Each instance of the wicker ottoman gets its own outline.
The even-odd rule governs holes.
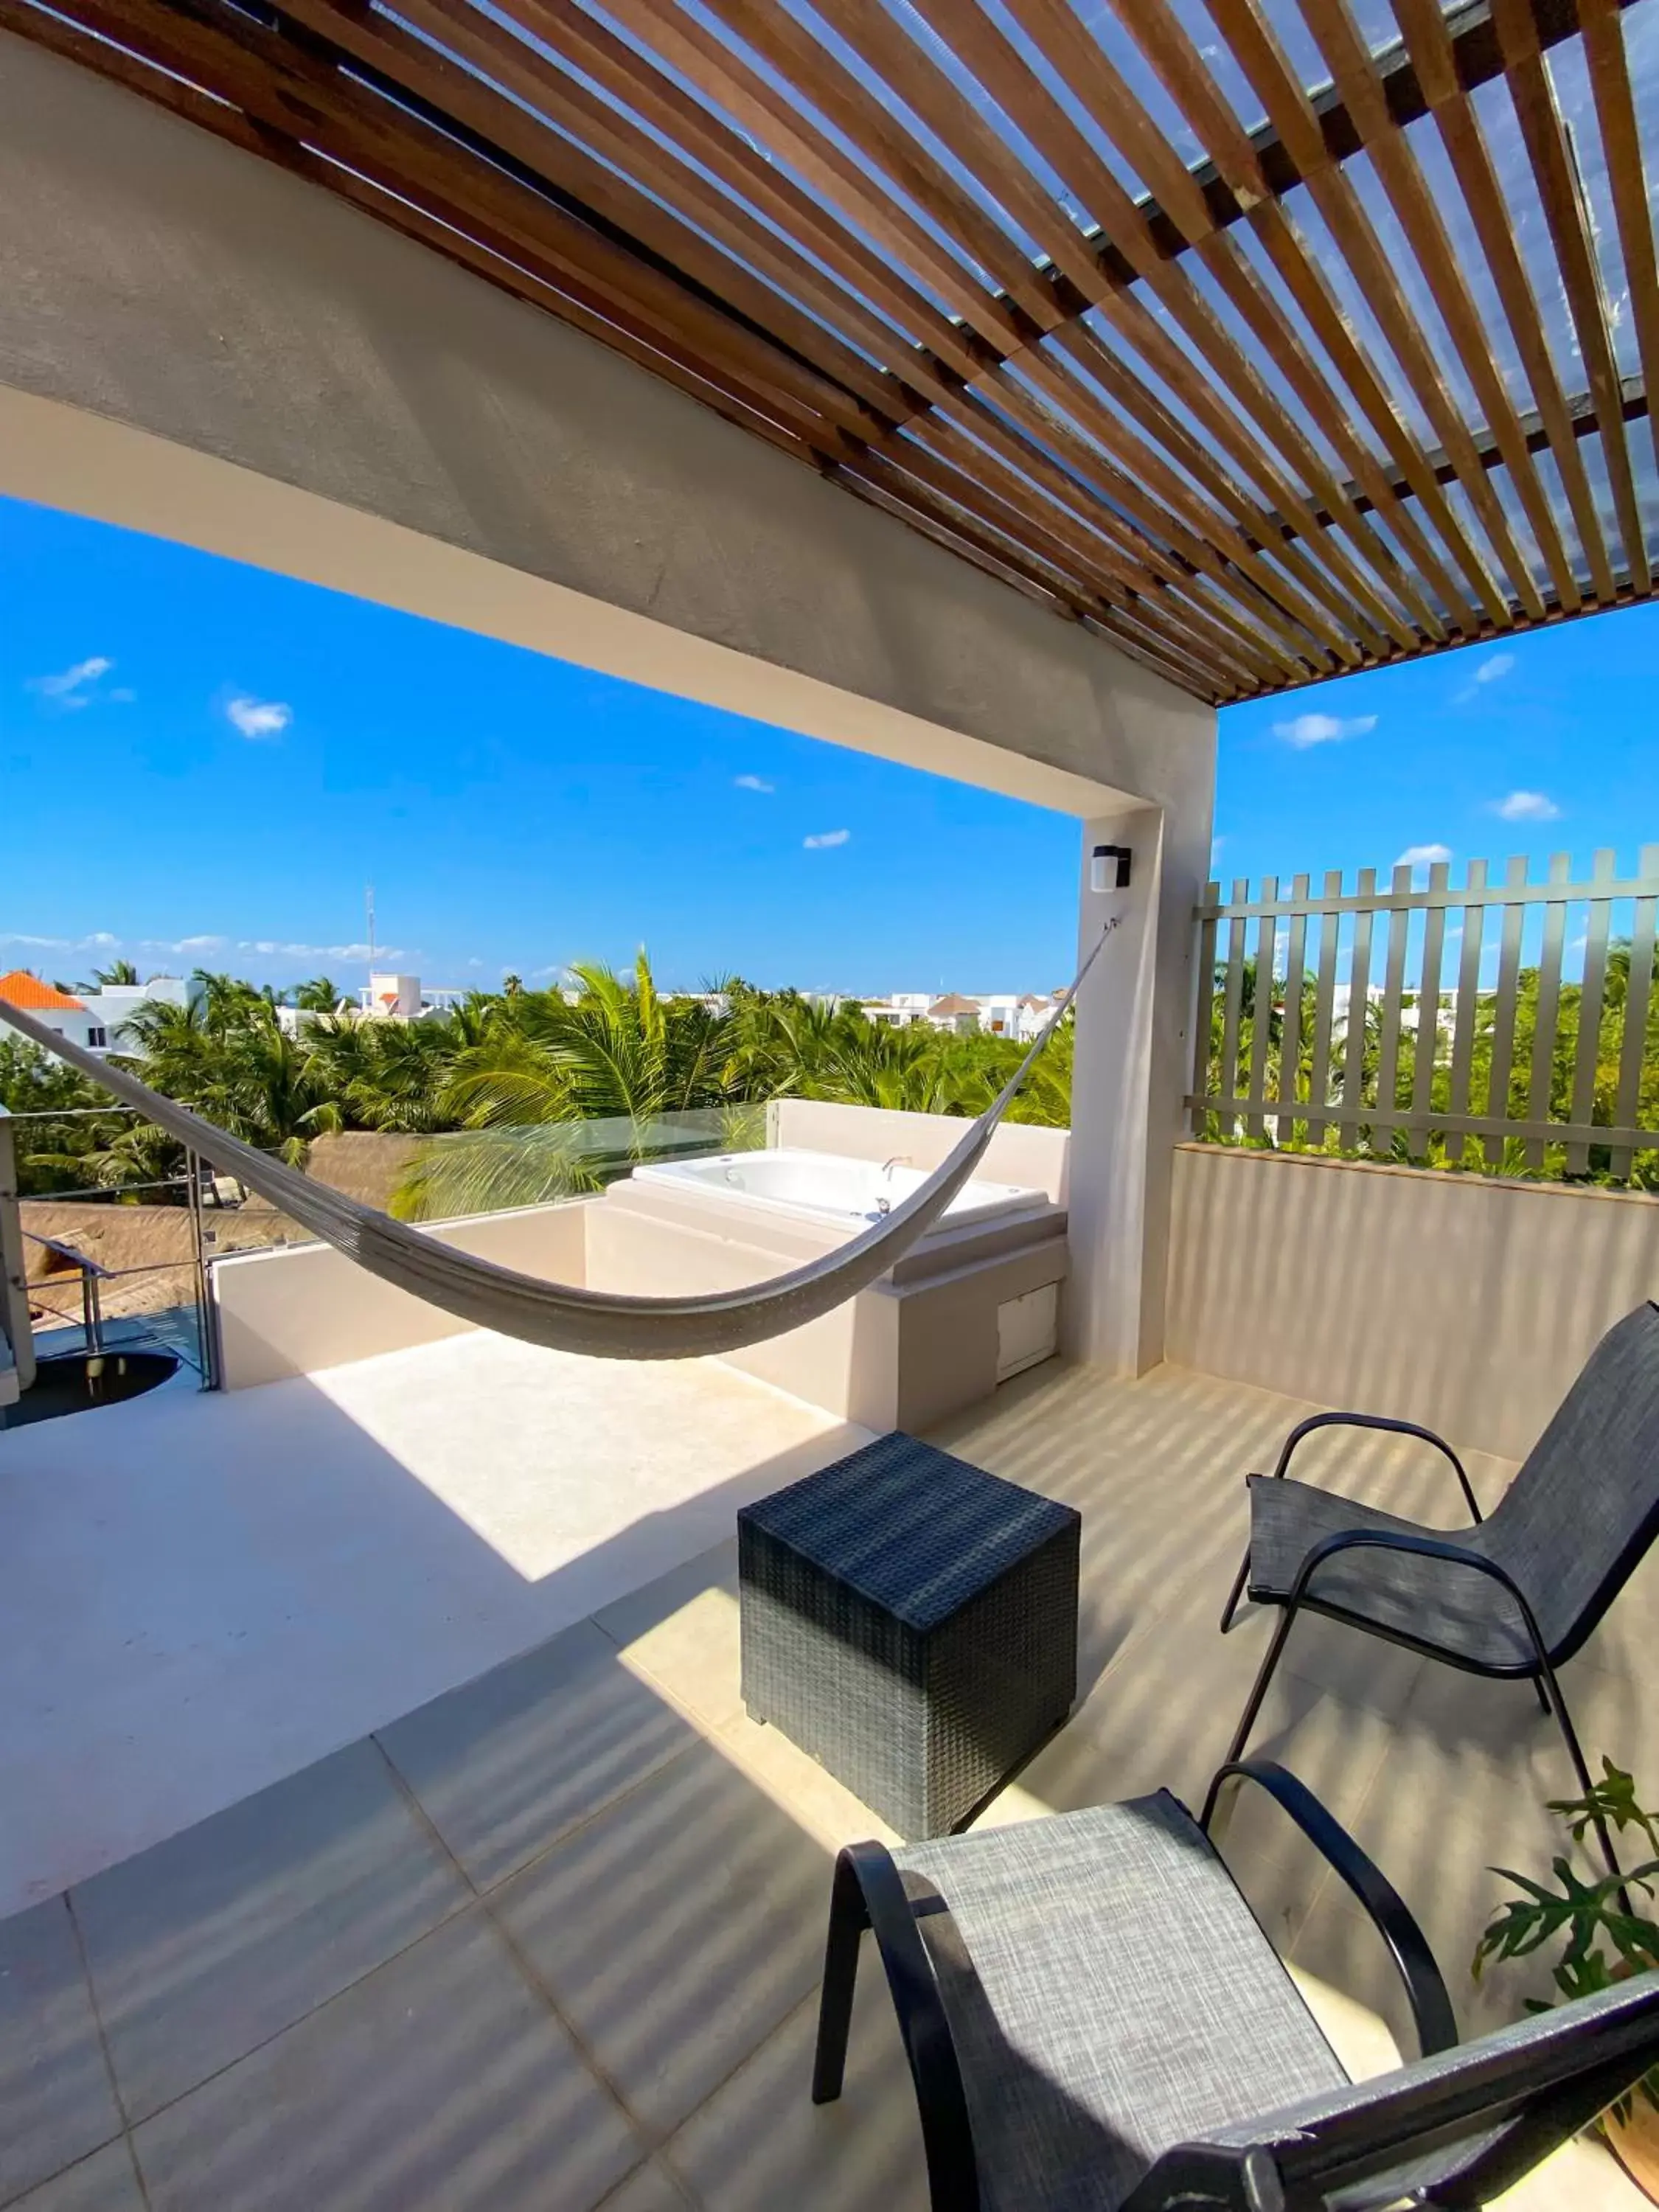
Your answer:
[[[751,1717],[779,1727],[908,1839],[944,1833],[957,1826],[1067,1717],[1075,1695],[1080,1516],[1073,1510],[1000,1480],[900,1432],[892,1434],[738,1513],[743,1698]]]

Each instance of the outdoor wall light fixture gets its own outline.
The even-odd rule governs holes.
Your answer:
[[[1131,878],[1131,848],[1102,843],[1092,849],[1091,872],[1091,890],[1097,894],[1128,887]]]

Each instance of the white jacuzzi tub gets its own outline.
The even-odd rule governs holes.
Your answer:
[[[722,1198],[769,1212],[854,1229],[876,1220],[917,1189],[927,1178],[923,1171],[903,1163],[885,1169],[880,1163],[791,1148],[779,1148],[635,1167],[629,1179],[640,1184]],[[957,1194],[942,1218],[953,1224],[982,1220],[1048,1204],[1042,1190],[973,1179]]]

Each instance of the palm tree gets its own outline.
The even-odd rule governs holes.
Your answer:
[[[405,1217],[538,1201],[599,1186],[630,1164],[663,1150],[663,1117],[705,1109],[722,1113],[742,1097],[728,1077],[732,1018],[710,1010],[702,999],[663,1000],[643,950],[630,979],[598,963],[572,969],[577,993],[574,1004],[557,991],[514,994],[474,1018],[477,1040],[458,1049],[440,1109],[473,1134],[437,1140],[416,1160],[394,1197],[394,1210]],[[713,1120],[708,1133],[717,1144],[732,1133],[726,1122]]]
[[[292,1002],[297,1009],[328,1015],[335,1014],[341,1006],[343,994],[338,986],[326,975],[319,975],[296,985],[291,994]]]
[[[112,963],[106,968],[94,968],[92,972],[92,981],[77,987],[82,990],[91,992],[112,987],[135,987],[140,982],[138,972],[131,962],[122,957]]]

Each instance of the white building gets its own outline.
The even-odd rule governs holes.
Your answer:
[[[200,993],[200,986],[177,977],[157,976],[140,985],[116,985],[78,994],[64,992],[20,969],[0,977],[0,997],[34,1014],[38,1020],[70,1041],[95,1053],[131,1051],[138,1042],[128,1026],[132,1014],[144,1006],[159,1002],[183,1007]]]

